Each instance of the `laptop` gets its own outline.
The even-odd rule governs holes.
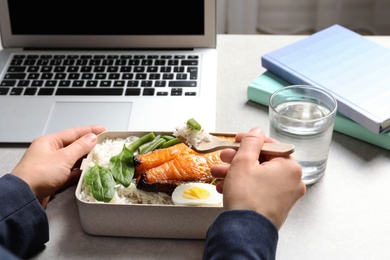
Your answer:
[[[73,127],[98,124],[106,126],[108,131],[170,131],[193,117],[208,131],[215,131],[217,58],[216,47],[216,0],[196,0],[192,1],[172,0],[92,1],[35,1],[0,0],[0,25],[2,49],[0,53],[0,143],[27,143],[42,135]]]

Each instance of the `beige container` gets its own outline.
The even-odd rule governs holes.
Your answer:
[[[194,239],[204,239],[207,231],[209,227],[216,217],[223,211],[223,207],[198,207],[167,205],[148,205],[118,204],[90,202],[81,201],[80,196],[84,172],[81,176],[75,192],[82,227],[85,232],[92,235],[132,237],[163,238]],[[98,140],[99,143],[106,139],[123,138],[130,136],[141,136],[152,131],[144,132],[106,132],[99,135]],[[213,133],[226,136],[235,136],[234,134],[220,133]],[[161,134],[172,134],[172,132],[155,132],[156,135]]]

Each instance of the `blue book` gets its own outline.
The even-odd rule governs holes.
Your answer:
[[[376,134],[384,132],[390,128],[390,49],[383,47],[356,33],[338,25],[334,25],[290,45],[268,53],[262,56],[262,66],[277,76],[291,84],[306,84],[325,89],[332,93],[338,101],[338,112],[368,129]]]
[[[385,149],[390,150],[390,131],[382,134],[376,134],[339,113],[338,113],[335,121],[334,130],[341,133],[372,144]],[[269,99],[272,94],[277,90],[283,87],[291,84],[281,79],[268,71],[259,76],[255,80],[251,82],[247,89],[247,95],[248,99],[257,103],[267,106],[269,105]]]

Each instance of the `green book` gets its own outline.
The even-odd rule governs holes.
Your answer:
[[[375,145],[386,149],[390,151],[390,132],[386,132],[381,134],[376,134],[355,122],[351,120],[339,113],[337,113],[334,129],[336,131],[355,138]],[[291,84],[281,79],[268,71],[253,80],[248,87],[247,92],[248,99],[257,103],[268,106],[269,104],[269,99],[273,92],[283,87]]]

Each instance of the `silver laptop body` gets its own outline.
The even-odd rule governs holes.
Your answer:
[[[176,126],[191,118],[195,118],[208,131],[215,131],[217,58],[216,51],[216,0],[179,1],[173,0],[101,1],[28,1],[0,0],[0,24],[2,49],[0,55],[0,143],[17,143],[30,142],[38,136],[71,127],[95,124],[102,124],[110,131],[171,131]],[[51,68],[46,68],[46,64],[62,58],[70,60],[75,57],[93,60],[100,57],[111,58],[116,62],[121,62],[129,57],[136,58],[141,62],[157,57],[165,59],[164,65],[154,64],[154,71],[148,72],[146,68],[143,75],[139,80],[135,72],[141,65],[126,65],[127,72],[121,72],[119,68],[114,68],[116,73],[110,76],[100,75],[100,72],[89,71],[89,83],[80,81],[81,74],[79,68],[61,64],[67,70],[76,69],[76,78],[72,78],[71,72],[65,70],[60,81],[54,81]],[[174,64],[172,70],[182,69],[179,76],[166,73],[156,77],[154,73],[170,62]],[[24,68],[26,60],[37,59],[33,73]],[[181,83],[182,77],[190,78],[191,83]],[[100,65],[101,69],[105,72],[109,70],[108,66]],[[192,74],[195,59],[197,75]],[[169,60],[178,58],[178,63]],[[133,85],[137,78],[139,85]],[[185,64],[181,59],[189,60]],[[50,71],[42,74],[45,69]]]

